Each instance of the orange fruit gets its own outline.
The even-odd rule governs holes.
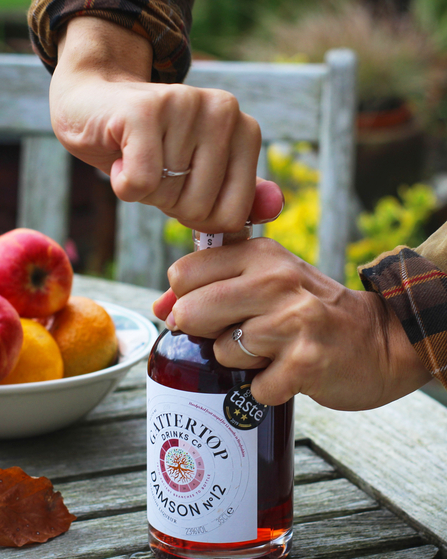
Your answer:
[[[31,319],[22,318],[20,319],[23,330],[23,343],[18,361],[15,367],[0,383],[1,384],[13,384],[44,381],[59,379],[63,377],[64,370],[62,357],[58,346],[53,337],[43,325]]]
[[[105,309],[90,298],[77,296],[71,296],[66,306],[55,314],[50,330],[61,352],[64,364],[64,376],[68,377],[80,375],[100,370],[112,365],[116,360],[118,352],[118,343],[114,324],[110,316]]]

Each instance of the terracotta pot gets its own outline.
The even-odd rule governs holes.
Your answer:
[[[396,195],[400,185],[405,184],[411,185],[422,180],[425,166],[425,148],[424,135],[420,126],[407,104],[403,103],[395,109],[379,111],[360,112],[357,119],[357,149],[355,183],[355,188],[360,199],[366,209],[371,210],[379,199],[386,195]]]

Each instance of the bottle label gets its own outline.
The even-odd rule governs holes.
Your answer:
[[[147,511],[149,523],[157,530],[172,537],[203,543],[234,543],[257,539],[257,481],[258,430],[254,428],[244,431],[234,428],[223,415],[225,394],[205,394],[175,390],[159,384],[148,377],[147,388],[148,507]]]
[[[212,234],[206,233],[200,233],[199,250],[207,249],[222,246],[223,242],[223,233]]]

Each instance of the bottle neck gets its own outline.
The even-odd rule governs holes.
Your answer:
[[[195,230],[193,231],[194,249],[195,252],[201,250],[238,243],[242,241],[251,239],[253,235],[253,226],[251,222],[247,221],[244,227],[239,231],[235,233],[220,233],[214,234],[202,233]]]

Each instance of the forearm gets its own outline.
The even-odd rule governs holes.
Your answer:
[[[183,81],[190,64],[189,32],[191,24],[191,11],[194,0],[129,0],[118,5],[111,0],[95,0],[87,4],[82,0],[33,0],[28,13],[28,22],[33,49],[48,69],[53,71],[58,61],[58,56],[60,33],[70,21],[91,17],[117,25],[123,29],[140,36],[150,43],[153,47],[152,81],[171,83]]]
[[[111,22],[93,17],[83,17],[70,20],[60,33],[58,43],[58,64],[55,71],[54,80],[67,79],[71,76],[97,76],[107,81],[128,81],[151,82],[152,52],[151,44],[144,37]]]

